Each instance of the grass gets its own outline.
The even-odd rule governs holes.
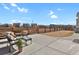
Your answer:
[[[54,31],[56,32],[51,32],[45,33],[43,34],[55,37],[65,37],[73,35],[74,31]]]

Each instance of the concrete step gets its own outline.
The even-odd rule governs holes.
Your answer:
[[[8,43],[7,39],[0,39],[0,48],[2,48],[8,46]]]
[[[7,41],[7,39],[0,39],[0,43],[1,42]]]
[[[5,44],[0,44],[0,48],[3,48],[8,46],[8,43],[3,43]]]

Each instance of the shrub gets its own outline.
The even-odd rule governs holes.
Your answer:
[[[23,46],[22,38],[18,39],[17,38],[16,46],[17,44],[18,48],[22,48]]]

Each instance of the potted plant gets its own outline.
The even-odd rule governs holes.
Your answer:
[[[19,52],[22,52],[23,46],[22,38],[18,38],[20,39],[17,39],[16,46],[17,44]]]

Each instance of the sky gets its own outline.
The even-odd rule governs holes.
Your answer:
[[[9,23],[28,23],[32,24],[30,23],[44,24],[48,25],[49,24],[58,24],[71,25],[75,25],[76,23],[76,14],[79,10],[79,3],[0,3],[0,24]]]

